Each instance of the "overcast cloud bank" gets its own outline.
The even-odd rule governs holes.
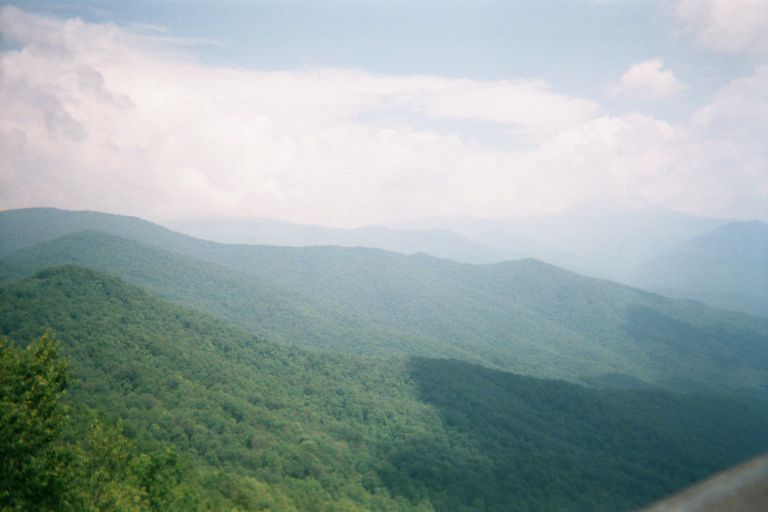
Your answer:
[[[753,74],[734,80],[682,122],[674,124],[641,112],[609,113],[599,98],[571,97],[536,78],[489,81],[428,76],[390,76],[343,69],[311,69],[269,72],[199,65],[171,40],[114,25],[50,18],[7,6],[0,11],[0,30],[11,45],[0,59],[0,194],[2,209],[42,205],[140,215],[157,220],[213,216],[278,218],[298,222],[352,226],[434,215],[508,216],[554,212],[589,204],[628,208],[660,206],[702,215],[768,219],[768,66],[756,65]],[[718,51],[759,53],[765,42],[765,25],[754,25],[738,11],[714,0],[702,3],[678,2],[679,19],[706,45]],[[645,103],[682,94],[685,87],[660,57],[633,65],[607,89]],[[765,2],[742,0],[757,19],[765,13]],[[731,29],[745,35],[736,41],[728,35]]]

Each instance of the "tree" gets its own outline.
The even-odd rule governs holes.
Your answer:
[[[60,357],[58,343],[46,334],[24,349],[0,337],[0,512],[35,511],[60,511],[127,512],[177,510],[196,510],[200,501],[198,490],[181,485],[182,473],[175,450],[168,448],[149,453],[137,453],[135,444],[123,435],[121,421],[114,425],[107,424],[95,417],[95,412],[87,409],[79,410],[74,422],[69,422],[67,408],[60,402],[69,384],[68,361]]]
[[[106,425],[97,419],[91,423],[80,444],[79,465],[79,484],[81,496],[80,500],[85,510],[104,512],[138,512],[145,509],[145,494],[138,486],[132,470],[134,445],[123,436],[121,425],[112,426]]]
[[[29,510],[67,510],[72,508],[73,485],[71,468],[75,461],[73,448],[58,442],[67,421],[66,409],[60,402],[69,382],[67,361],[59,357],[59,344],[46,334],[23,350],[6,339],[0,339],[0,511]]]

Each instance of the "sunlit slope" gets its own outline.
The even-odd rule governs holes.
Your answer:
[[[347,305],[341,305],[340,297],[324,297],[306,290],[300,292],[282,285],[282,279],[273,275],[256,277],[254,270],[242,270],[160,250],[118,237],[98,232],[79,232],[13,253],[3,261],[6,277],[25,276],[52,265],[76,264],[104,271],[146,288],[164,297],[235,322],[241,327],[274,340],[365,355],[394,354],[454,357],[532,374],[572,378],[592,372],[605,362],[576,353],[573,357],[564,342],[570,340],[572,346],[586,346],[590,341],[574,335],[548,319],[510,304],[503,304],[488,312],[482,310],[493,297],[483,295],[486,301],[458,296],[453,304],[435,306],[450,308],[442,312],[435,310],[432,318],[396,318],[397,311],[369,301],[369,312],[350,295]],[[415,313],[425,314],[413,304],[398,305],[399,300],[429,300],[457,295],[450,282],[423,283],[422,297],[399,299],[392,294],[415,276],[392,273],[389,284],[397,287],[385,291],[397,307],[414,308]],[[457,318],[452,324],[438,325],[439,319],[451,315],[463,315],[468,308],[476,310],[485,323],[469,329]],[[334,248],[319,249],[315,264],[324,258],[337,259]],[[388,258],[396,255],[379,251],[363,251],[367,254]],[[358,291],[360,302],[370,292]],[[368,265],[373,262],[364,260],[359,264]],[[525,336],[518,334],[527,328]],[[614,368],[607,364],[606,372]],[[340,274],[337,279],[347,282]]]
[[[205,466],[224,468],[223,478],[209,483],[245,508],[255,510],[264,503],[238,487],[259,485],[261,500],[278,496],[284,504],[275,510],[418,510],[471,511],[543,510],[564,511],[627,510],[649,502],[703,476],[768,448],[768,412],[762,402],[745,403],[738,399],[674,394],[660,391],[598,390],[565,383],[519,376],[457,361],[425,359],[372,359],[287,348],[258,339],[211,317],[167,303],[107,275],[72,266],[45,270],[33,277],[0,286],[0,334],[28,340],[49,328],[60,338],[77,374],[69,399],[124,418],[127,432],[146,447],[157,441],[170,442]]]
[[[92,231],[73,233],[18,252],[6,258],[0,271],[0,278],[28,276],[51,265],[74,264],[106,272],[151,291],[164,298],[228,320],[257,335],[276,341],[369,355],[400,353],[424,354],[437,353],[444,356],[471,358],[471,354],[466,353],[435,338],[392,328],[364,314],[353,313],[328,301],[310,300],[297,293],[283,289],[253,275],[236,271],[230,268],[140,244],[134,241],[100,232]]]
[[[153,286],[167,297],[230,319],[252,330],[257,317],[263,333],[274,333],[274,338],[358,353],[410,353],[457,357],[527,374],[584,380],[597,384],[620,385],[658,384],[677,389],[765,390],[768,382],[768,320],[728,313],[690,302],[676,301],[606,281],[588,278],[529,259],[489,265],[460,264],[423,255],[406,256],[373,249],[330,247],[299,248],[218,244],[187,237],[133,218],[44,210],[44,214],[74,219],[108,217],[120,227],[113,230],[144,245],[132,245],[134,266],[125,257],[130,251],[113,238],[84,233],[14,253],[4,263],[25,269],[28,273],[53,264],[71,262],[99,268],[145,286]],[[318,320],[322,328],[294,325],[283,323],[257,311],[255,304],[276,301],[286,293],[306,309],[301,315]],[[176,272],[161,270],[146,274],[154,267],[155,255],[146,251],[148,245],[166,250],[165,257],[184,255],[216,265],[201,273],[195,266]],[[258,284],[233,294],[227,295],[228,283],[253,280]],[[263,299],[259,286],[273,295],[274,299]],[[105,263],[94,261],[95,255],[104,255]],[[175,281],[195,281],[193,288]],[[208,283],[229,275],[223,283]],[[180,263],[168,263],[163,266],[172,269]]]

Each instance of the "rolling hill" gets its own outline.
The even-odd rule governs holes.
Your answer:
[[[134,238],[130,241],[97,233],[76,233],[13,253],[3,260],[7,276],[28,275],[53,264],[70,263],[91,266],[147,287],[168,298],[230,320],[244,328],[277,340],[359,354],[411,354],[458,358],[524,374],[568,379],[600,385],[629,386],[658,385],[674,389],[765,390],[768,382],[768,320],[724,312],[690,302],[676,301],[605,281],[588,278],[529,259],[489,265],[460,264],[423,255],[406,256],[373,249],[330,247],[297,248],[216,244],[181,235],[140,220],[103,214],[31,210],[33,216],[52,216],[70,220],[56,222],[58,234],[99,223],[118,235]],[[16,211],[17,221],[0,223],[9,232],[24,230],[23,215]]]
[[[392,329],[363,314],[355,314],[327,301],[310,300],[299,294],[274,285],[255,276],[213,263],[140,244],[134,241],[97,231],[85,231],[70,234],[18,252],[6,258],[0,266],[0,279],[32,274],[51,265],[77,264],[112,274],[165,298],[229,320],[255,334],[275,341],[363,354],[387,354],[394,350],[406,353],[428,353],[428,347],[445,355],[461,356],[461,352],[435,339]]]
[[[373,359],[288,348],[260,340],[215,318],[165,302],[109,276],[76,266],[49,268],[31,277],[0,286],[0,334],[27,341],[48,329],[59,338],[76,371],[69,402],[92,407],[107,417],[123,418],[126,434],[141,447],[170,443],[198,470],[200,490],[219,507],[260,510],[494,511],[518,510],[589,511],[630,509],[647,503],[705,475],[768,448],[768,408],[764,402],[703,395],[683,395],[661,391],[599,390],[562,382],[520,376],[458,361],[420,358]]]

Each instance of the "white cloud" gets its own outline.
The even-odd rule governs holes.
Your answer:
[[[664,64],[660,57],[633,65],[623,74],[617,82],[611,85],[610,92],[619,95],[623,95],[636,100],[652,100],[670,97],[680,92],[684,88],[671,69],[664,69]]]
[[[748,52],[764,55],[768,53],[768,0],[677,0],[676,12],[681,21],[695,34],[700,43],[717,51],[734,54]]]
[[[594,117],[598,109],[593,101],[566,96],[552,92],[547,84],[541,81],[508,81],[480,82],[468,80],[442,79],[440,84],[424,84],[418,97],[414,98],[412,105],[417,111],[434,118],[465,120],[478,120],[516,125],[528,131],[543,134],[549,134],[580,124]]]
[[[6,6],[0,12],[0,29],[19,46],[0,54],[0,193],[3,208],[44,205],[128,213],[160,220],[205,215],[276,217],[299,222],[356,225],[443,214],[496,216],[553,212],[589,201],[637,206],[662,205],[685,210],[706,210],[718,203],[721,215],[736,212],[741,199],[754,197],[755,187],[742,183],[732,188],[724,175],[696,162],[698,131],[635,114],[605,116],[596,102],[553,91],[545,82],[528,80],[487,81],[428,76],[391,76],[336,69],[267,72],[200,65],[160,44],[155,33],[149,38],[121,27],[41,17]],[[485,144],[483,129],[508,138],[508,143]],[[746,176],[756,168],[754,158],[745,158],[738,164]],[[728,201],[713,202],[711,198],[726,191]],[[694,169],[709,179],[692,179],[689,169]],[[768,217],[768,205],[753,210]]]
[[[712,101],[696,110],[691,117],[694,125],[701,128],[715,128],[721,131],[725,130],[731,134],[738,133],[740,138],[751,138],[764,139],[768,126],[768,64],[757,67],[752,75],[737,79],[726,85],[715,97]]]
[[[685,196],[684,184],[679,179],[678,154],[677,150],[684,135],[669,124],[638,113],[619,116],[608,116],[592,120],[576,130],[564,131],[539,149],[536,155],[538,168],[548,170],[554,179],[550,186],[561,188],[563,193],[570,193],[573,202],[606,203],[627,207],[659,206]]]
[[[756,217],[763,216],[768,207],[768,139],[764,136],[768,131],[768,64],[757,67],[751,75],[734,80],[721,89],[712,101],[693,112],[690,125],[699,143],[699,158],[693,163],[707,162],[708,172],[704,179],[715,180],[728,184],[719,194],[715,194],[710,198],[715,208],[735,208],[738,204],[741,209]],[[733,190],[745,190],[740,197]]]

